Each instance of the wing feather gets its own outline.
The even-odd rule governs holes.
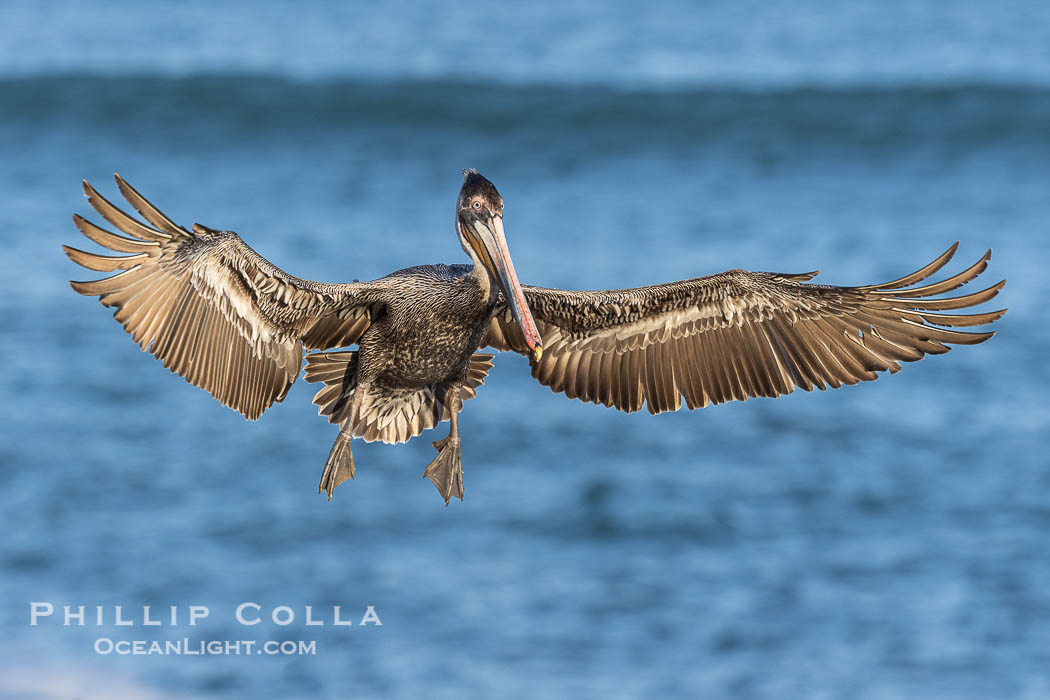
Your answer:
[[[176,224],[117,175],[116,184],[127,201],[149,223],[144,223],[110,203],[85,181],[83,190],[89,202],[102,218],[126,235],[115,234],[75,215],[74,224],[88,239],[124,256],[101,255],[63,246],[70,259],[89,270],[118,273],[99,280],[70,283],[77,293],[98,297],[141,348],[160,358],[165,367],[214,395],[220,401],[254,420],[273,402],[282,400],[298,374],[304,348],[325,348],[355,343],[384,305],[381,289],[371,284],[322,284],[290,276],[261,257],[232,232],[214,230],[195,224],[190,232]]]
[[[788,275],[737,270],[686,281],[625,290],[578,292],[525,286],[524,294],[543,336],[543,359],[533,363],[533,376],[557,393],[631,412],[646,406],[652,414],[680,408],[683,397],[689,409],[758,396],[773,397],[791,393],[797,387],[808,391],[877,379],[879,371],[898,372],[901,364],[948,351],[950,345],[982,343],[995,333],[953,330],[993,323],[1006,309],[976,313],[954,313],[992,300],[1006,281],[970,294],[945,298],[930,298],[966,285],[987,269],[991,250],[962,272],[923,286],[914,286],[943,269],[957,251],[957,244],[915,272],[884,284],[854,287],[808,284],[814,273]],[[504,302],[498,304],[485,344],[529,355]]]

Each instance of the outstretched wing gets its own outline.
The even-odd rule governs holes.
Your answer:
[[[103,305],[116,308],[114,316],[141,347],[161,360],[165,367],[211,393],[221,402],[254,420],[275,401],[281,401],[299,373],[303,347],[321,349],[355,343],[383,307],[377,291],[366,283],[324,284],[296,278],[280,270],[247,246],[235,232],[213,230],[195,223],[191,232],[173,223],[118,175],[115,180],[125,198],[149,224],[145,224],[113,205],[84,181],[84,192],[94,209],[114,227],[131,237],[114,234],[74,214],[74,224],[88,239],[125,256],[103,256],[63,246],[71,260],[91,270],[119,273],[102,280],[70,283],[78,293],[98,297]]]
[[[683,396],[689,409],[751,397],[784,395],[799,387],[808,391],[876,379],[880,370],[899,371],[899,363],[949,351],[947,344],[977,344],[991,337],[993,332],[961,332],[948,328],[986,324],[1000,318],[1005,310],[966,315],[940,312],[967,308],[993,299],[1006,281],[970,295],[938,299],[929,298],[963,286],[986,269],[990,250],[972,267],[939,283],[912,287],[947,264],[959,243],[917,272],[886,284],[857,287],[841,287],[805,283],[817,273],[793,275],[735,270],[702,278],[635,289],[608,291],[567,291],[525,286],[523,291],[543,337],[542,361],[532,363],[532,375],[542,384],[569,397],[634,412],[645,403],[651,413],[679,409]],[[485,344],[529,355],[504,302],[498,306]]]

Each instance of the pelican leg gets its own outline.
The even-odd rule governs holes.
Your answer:
[[[323,471],[318,493],[327,492],[329,501],[331,501],[334,489],[346,480],[355,478],[355,467],[351,450],[351,443],[353,436],[353,428],[355,417],[359,412],[360,407],[366,388],[360,385],[355,389],[348,418],[344,420],[339,433],[331,449]]]
[[[462,404],[458,386],[452,386],[445,398],[451,415],[449,436],[432,444],[440,452],[426,468],[423,475],[433,483],[447,506],[454,495],[462,501],[464,496],[463,475],[461,460],[461,443],[458,428],[458,414]]]

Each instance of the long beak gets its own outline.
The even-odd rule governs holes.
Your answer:
[[[492,217],[470,216],[461,219],[461,225],[468,240],[491,276],[498,281],[514,318],[531,353],[534,360],[539,361],[542,354],[542,339],[529,308],[518,280],[505,238],[502,217],[497,215]]]

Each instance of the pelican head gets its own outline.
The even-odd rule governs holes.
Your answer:
[[[505,237],[502,218],[503,200],[493,183],[474,170],[465,170],[457,205],[456,229],[463,249],[473,260],[476,266],[481,265],[487,272],[491,281],[501,289],[521,333],[535,360],[539,361],[542,351],[542,340],[516,275]]]

